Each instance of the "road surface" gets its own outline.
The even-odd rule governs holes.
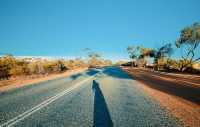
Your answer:
[[[129,73],[133,75],[133,78],[142,82],[152,88],[157,90],[162,91],[171,95],[177,96],[184,99],[189,101],[198,105],[200,105],[200,76],[194,76],[181,74],[177,74],[162,72],[158,72],[136,68],[131,69],[129,68],[125,68]]]
[[[109,68],[96,69],[92,69],[85,72],[74,75],[40,83],[41,84],[27,86],[22,88],[2,93],[0,93],[0,126],[33,127],[99,127],[169,127],[174,127],[181,126],[181,123],[161,106],[141,88],[139,84],[135,81],[126,73],[119,68],[115,67],[107,67]]]

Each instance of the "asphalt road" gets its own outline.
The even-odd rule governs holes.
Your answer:
[[[182,98],[198,105],[200,105],[200,76],[193,76],[181,74],[177,74],[161,72],[157,72],[138,68],[132,68],[134,69],[127,68],[129,69],[124,69],[126,70],[131,74],[133,75],[133,78],[139,81],[140,81],[150,87],[169,94],[172,95]]]
[[[141,86],[126,73],[119,68],[115,67],[107,67],[109,68],[98,69],[94,69],[74,75],[40,83],[41,84],[27,86],[22,88],[10,91],[4,93],[0,93],[0,126],[32,127],[91,127],[89,126],[98,127],[169,127],[174,127],[181,126],[181,123],[162,107],[140,87]]]

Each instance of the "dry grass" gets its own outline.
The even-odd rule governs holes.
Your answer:
[[[22,76],[14,77],[8,80],[4,80],[0,81],[0,92],[6,91],[8,90],[17,88],[32,84],[38,83],[43,81],[55,79],[60,77],[69,76],[76,73],[82,72],[88,69],[86,68],[80,68],[78,69],[71,70],[61,73],[57,73],[46,75],[36,75],[26,76]]]

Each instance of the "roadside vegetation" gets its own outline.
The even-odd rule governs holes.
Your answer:
[[[149,48],[142,46],[133,45],[127,47],[127,51],[131,60],[133,60],[129,63],[123,64],[121,65],[131,66],[133,67],[138,66],[147,68],[151,68],[155,70],[166,71],[180,72],[183,73],[183,72],[190,73],[199,73],[200,75],[200,62],[199,64],[200,58],[200,51],[198,50],[200,41],[200,23],[195,23],[190,26],[186,27],[181,30],[179,38],[174,42],[176,43],[165,43],[160,47],[156,49],[157,48]],[[181,53],[181,58],[177,59],[171,58],[171,55],[179,48],[181,48],[182,54]],[[150,60],[152,61],[154,62],[150,62]]]
[[[11,55],[7,55],[0,57],[0,80],[6,80],[10,78],[11,77],[22,76],[41,75],[46,75],[54,73],[61,73],[70,70],[81,68],[95,67],[102,66],[108,66],[112,64],[113,63],[109,60],[102,59],[101,56],[96,54],[97,53],[90,53],[87,59],[83,59],[79,58],[71,60],[57,59],[59,60],[51,60],[39,58],[17,58]]]

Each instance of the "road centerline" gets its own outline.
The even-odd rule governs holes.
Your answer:
[[[0,127],[10,127],[23,120],[34,113],[43,108],[47,106],[53,102],[67,94],[71,93],[74,90],[79,88],[79,86],[80,88],[82,84],[94,78],[98,73],[94,74],[96,75],[91,76],[88,78],[84,80],[79,82],[67,89],[61,92],[56,95],[51,97],[37,105],[21,114],[15,117],[0,125]]]

